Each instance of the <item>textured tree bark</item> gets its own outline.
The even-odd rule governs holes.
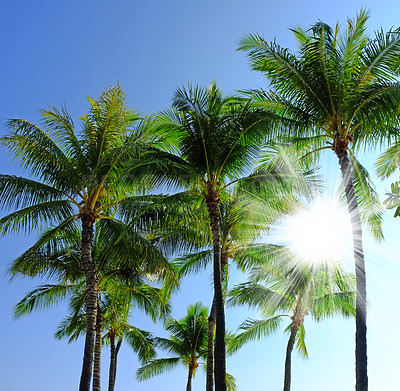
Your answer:
[[[355,337],[356,381],[356,391],[368,391],[367,359],[367,337],[366,314],[366,302],[367,298],[366,289],[366,276],[362,237],[362,226],[359,209],[352,178],[352,169],[348,157],[347,150],[337,154],[345,187],[345,191],[348,209],[350,216],[352,228],[356,279],[356,288],[357,292],[356,299],[356,333]]]
[[[95,336],[96,319],[97,313],[97,292],[98,278],[95,265],[94,264],[91,256],[93,236],[93,221],[90,219],[82,218],[82,230],[81,265],[86,277],[86,334],[84,352],[83,363],[79,391],[90,391],[90,386],[92,374]]]
[[[286,351],[285,367],[284,382],[284,386],[283,391],[290,391],[291,385],[291,356],[293,349],[297,332],[298,332],[299,326],[300,325],[296,325],[293,321],[293,323]]]
[[[215,324],[216,324],[215,317],[216,319],[215,311],[216,313],[215,306],[215,296],[214,296],[209,318],[208,319],[208,339],[207,362],[206,385],[206,391],[213,391],[214,383],[214,342]]]
[[[98,304],[97,308],[96,325],[95,347],[94,352],[93,380],[92,391],[100,391],[100,382],[101,360],[102,338],[102,322],[103,318]]]
[[[187,382],[186,391],[191,391],[192,387],[191,389],[191,385],[193,374],[193,369],[191,365],[189,365],[188,378]]]
[[[110,334],[110,357],[109,378],[109,384],[108,389],[109,391],[113,391],[115,386],[115,375],[116,359],[116,355],[115,336],[112,334]]]
[[[122,338],[119,338],[115,348],[115,339],[113,339],[112,346],[114,346],[114,351],[111,351],[110,365],[109,380],[109,391],[114,391],[116,381],[117,363],[118,354],[122,343]]]
[[[224,302],[222,288],[221,265],[220,225],[218,204],[219,200],[218,196],[213,193],[209,193],[206,200],[209,214],[211,230],[213,239],[213,248],[214,258],[213,269],[214,291],[216,314],[216,324],[215,347],[214,353],[215,363],[214,371],[215,391],[226,391],[226,360],[225,337],[225,319]]]

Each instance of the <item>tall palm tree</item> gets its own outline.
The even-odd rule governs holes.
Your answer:
[[[61,230],[67,231],[75,228],[80,222],[82,235],[80,268],[85,272],[86,284],[86,335],[82,370],[79,391],[89,391],[92,371],[97,305],[98,272],[92,256],[92,247],[94,224],[98,219],[114,219],[117,207],[127,195],[132,194],[132,184],[120,181],[120,173],[125,161],[138,159],[140,148],[145,142],[152,143],[157,142],[157,137],[145,126],[134,111],[126,108],[124,93],[119,86],[107,89],[97,100],[89,98],[90,111],[82,117],[82,132],[77,134],[70,116],[65,108],[59,110],[53,107],[49,110],[42,111],[42,128],[27,121],[18,119],[8,121],[9,134],[1,138],[0,142],[23,167],[29,170],[36,179],[30,179],[5,175],[0,175],[1,206],[17,210],[0,219],[0,233],[4,235],[10,232],[22,230],[29,231],[46,226],[56,227],[45,234],[36,245],[39,247],[52,238]]]
[[[273,262],[268,262],[253,269],[250,276],[250,281],[234,287],[229,294],[229,304],[234,305],[246,305],[259,309],[264,316],[263,320],[246,319],[239,328],[244,331],[237,335],[231,343],[231,349],[235,350],[248,341],[258,339],[277,330],[285,317],[291,320],[286,329],[290,334],[286,350],[284,384],[283,391],[290,391],[291,383],[291,355],[295,344],[303,356],[308,356],[304,339],[305,335],[304,320],[307,315],[312,316],[314,320],[320,321],[327,317],[341,314],[347,317],[355,314],[355,300],[354,277],[346,273],[337,265],[326,265],[316,266],[297,259],[290,251],[279,246],[271,246],[268,256],[274,258]]]
[[[186,316],[180,320],[170,319],[165,322],[165,329],[170,332],[170,338],[155,338],[156,344],[164,350],[175,355],[174,357],[151,360],[148,364],[138,369],[137,374],[137,380],[142,381],[173,368],[181,363],[187,367],[188,371],[188,378],[186,387],[186,391],[191,391],[191,385],[192,379],[199,365],[198,358],[205,358],[207,353],[207,325],[208,309],[198,302],[188,307]]]
[[[253,176],[249,175],[264,144],[266,130],[271,126],[271,117],[262,110],[253,108],[249,101],[228,96],[224,97],[213,83],[208,89],[193,87],[178,89],[173,98],[173,109],[158,117],[157,128],[177,135],[179,158],[155,153],[153,163],[147,166],[158,172],[152,175],[152,181],[160,184],[164,174],[168,174],[169,183],[179,183],[188,189],[185,196],[189,193],[196,196],[207,208],[213,248],[213,274],[216,322],[215,355],[215,364],[214,373],[216,391],[226,391],[225,316],[221,270],[221,252],[220,201],[229,187],[245,178],[256,183],[255,188],[264,182],[277,182],[278,173],[273,173],[265,167],[256,172]],[[269,191],[273,192],[272,186]]]
[[[398,30],[385,33],[379,30],[371,40],[366,33],[367,13],[362,9],[354,20],[348,19],[346,32],[341,33],[338,23],[334,29],[320,21],[307,30],[298,27],[292,30],[298,42],[298,52],[294,53],[274,42],[269,43],[257,34],[249,35],[242,40],[239,49],[248,54],[252,68],[266,75],[271,87],[270,91],[253,91],[252,95],[258,103],[281,117],[284,124],[276,132],[281,136],[290,136],[296,145],[309,153],[331,148],[338,158],[343,180],[344,190],[353,229],[354,254],[357,285],[356,348],[356,391],[368,390],[366,323],[366,286],[365,265],[362,241],[362,219],[368,222],[377,238],[382,238],[380,226],[382,212],[376,201],[376,194],[370,183],[367,172],[355,158],[353,151],[388,139],[395,135],[394,122],[400,99],[400,86],[396,78],[400,49],[400,35]]]
[[[272,222],[276,220],[279,216],[295,209],[297,204],[292,194],[283,195],[275,192],[275,197],[270,197],[264,203],[259,193],[256,201],[248,193],[245,198],[239,191],[232,194],[225,194],[220,203],[221,243],[221,272],[224,284],[224,298],[227,292],[229,272],[228,262],[233,261],[244,273],[252,265],[259,263],[265,249],[265,244],[256,242],[262,234],[267,232]],[[177,267],[178,276],[183,276],[201,270],[212,261],[212,249],[203,245],[199,251],[193,251],[173,260],[173,264]],[[208,342],[206,391],[213,391],[213,351],[215,327],[215,299],[214,297],[208,320]],[[172,230],[172,235],[176,234]]]

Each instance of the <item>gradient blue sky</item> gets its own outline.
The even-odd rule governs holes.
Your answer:
[[[130,0],[11,1],[3,0],[0,5],[0,33],[2,58],[0,64],[1,93],[0,98],[0,124],[9,118],[23,118],[34,122],[38,121],[38,109],[66,104],[77,124],[78,118],[87,108],[86,96],[97,97],[104,88],[119,82],[126,92],[129,104],[140,112],[150,114],[168,107],[175,88],[188,82],[206,85],[214,79],[225,93],[247,88],[267,85],[260,75],[250,72],[246,58],[236,50],[240,38],[245,34],[257,31],[271,41],[275,36],[281,45],[294,47],[294,40],[288,28],[298,25],[306,27],[320,19],[332,25],[338,20],[344,25],[347,16],[354,17],[362,5],[370,11],[369,31],[399,26],[400,3],[393,1],[304,1],[236,0],[169,1],[155,0],[147,3]],[[10,261],[33,243],[36,237],[21,234],[1,239],[0,286],[2,353],[0,357],[1,389],[7,391],[69,391],[78,388],[83,351],[83,340],[70,344],[53,340],[52,336],[57,324],[65,314],[66,308],[62,306],[18,320],[12,318],[13,306],[36,282],[20,279],[9,283],[5,271]],[[397,381],[399,337],[397,326],[399,322],[398,299],[400,272],[398,260],[399,248],[398,234],[400,223],[388,211],[385,221],[385,242],[379,246],[366,236],[365,242],[370,307],[368,321],[370,390],[394,390]],[[306,320],[309,361],[304,361],[294,354],[292,378],[294,390],[346,391],[354,389],[354,321],[335,319],[316,324]],[[239,391],[260,390],[279,390],[282,386],[284,356],[287,336],[281,332],[272,337],[250,344],[228,360],[228,371],[236,377]],[[120,391],[165,389],[170,390],[184,390],[187,372],[181,369],[139,384],[134,379],[138,364],[134,354],[124,345],[120,354],[116,389]],[[185,282],[173,303],[175,317],[183,317],[187,305],[199,300],[208,305],[211,300],[211,284],[208,271]],[[10,174],[22,173],[4,152],[0,150],[0,172]],[[247,311],[227,310],[227,328],[233,331],[246,315]],[[131,322],[161,333],[161,326],[155,327],[138,312]],[[106,386],[109,353],[103,350],[103,390]],[[336,161],[327,158],[326,174],[337,177]],[[204,377],[199,371],[193,386],[194,391],[204,389]],[[368,167],[372,168],[376,153],[372,152],[365,156]],[[382,197],[389,184],[378,183]],[[233,274],[231,283],[240,282],[241,275]]]

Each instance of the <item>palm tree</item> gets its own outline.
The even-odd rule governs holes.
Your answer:
[[[229,293],[229,304],[234,305],[245,305],[259,309],[264,316],[263,320],[246,319],[239,328],[244,331],[236,336],[231,344],[231,349],[235,350],[248,341],[258,339],[277,330],[285,317],[291,320],[286,329],[290,334],[286,350],[284,384],[283,391],[290,391],[291,383],[291,356],[295,343],[301,354],[307,358],[307,352],[304,339],[305,335],[304,320],[307,315],[312,316],[314,320],[320,321],[327,317],[341,314],[347,317],[355,314],[355,299],[354,280],[353,276],[343,272],[338,265],[330,265],[314,266],[298,259],[288,250],[279,246],[270,246],[270,251],[266,254],[274,260],[252,270],[249,282],[238,285]]]
[[[156,344],[166,351],[175,355],[174,357],[151,360],[148,364],[138,369],[137,374],[137,380],[142,381],[173,368],[181,363],[188,368],[188,377],[186,391],[191,391],[191,381],[199,365],[198,358],[205,358],[207,353],[207,325],[208,309],[198,302],[188,307],[186,316],[180,320],[170,319],[165,322],[165,328],[170,334],[170,338],[155,338]]]
[[[92,371],[97,304],[98,271],[92,256],[92,248],[94,224],[99,219],[114,220],[117,207],[124,198],[132,194],[132,183],[120,181],[120,173],[125,161],[138,159],[140,148],[144,143],[156,142],[157,138],[139,119],[138,115],[132,110],[126,108],[124,92],[117,86],[104,91],[98,100],[89,98],[90,108],[88,113],[81,117],[83,127],[80,135],[76,134],[72,120],[65,108],[59,110],[54,107],[49,110],[42,111],[42,128],[27,121],[18,119],[8,121],[9,134],[1,138],[1,143],[22,166],[30,171],[37,180],[0,174],[1,206],[18,209],[0,220],[0,233],[4,235],[12,231],[24,230],[29,231],[46,226],[55,226],[43,236],[35,246],[40,247],[62,230],[67,231],[75,229],[80,222],[82,235],[80,267],[85,274],[86,284],[86,334],[83,363],[80,384],[80,391],[89,391]]]
[[[113,391],[115,387],[118,355],[123,341],[127,341],[132,348],[138,355],[139,360],[143,363],[155,357],[154,342],[151,333],[133,326],[128,321],[134,306],[141,307],[154,321],[158,319],[163,312],[163,299],[160,290],[149,286],[146,284],[130,287],[114,281],[106,287],[102,286],[99,295],[98,307],[101,320],[97,325],[102,324],[98,333],[96,333],[96,341],[99,337],[100,349],[101,351],[102,339],[110,348],[110,357],[108,391]],[[72,314],[64,319],[60,324],[56,332],[55,336],[60,339],[64,337],[69,337],[69,343],[75,340],[85,332],[84,323],[84,308],[81,306],[77,308],[73,308]],[[83,303],[77,296],[71,297],[71,303]],[[102,331],[104,334],[102,338]]]
[[[269,43],[257,34],[247,36],[242,41],[239,49],[248,53],[253,70],[261,71],[268,77],[271,88],[270,92],[253,91],[252,95],[258,103],[282,118],[282,126],[277,128],[279,136],[288,135],[298,147],[309,153],[331,148],[338,158],[343,180],[344,189],[353,230],[354,255],[357,286],[356,347],[356,391],[368,390],[366,323],[366,286],[365,265],[362,241],[362,218],[370,225],[376,238],[382,238],[380,226],[383,212],[376,201],[376,193],[371,185],[366,171],[355,158],[354,151],[377,142],[381,142],[395,135],[394,116],[398,109],[400,98],[400,87],[393,69],[397,68],[400,50],[400,35],[398,30],[387,33],[380,31],[376,33],[374,39],[369,39],[366,32],[367,13],[363,9],[354,20],[348,19],[347,30],[342,35],[338,23],[333,29],[320,21],[307,30],[296,28],[292,30],[298,41],[298,53],[293,53],[274,42]]]
[[[158,118],[157,128],[171,133],[177,136],[180,157],[170,156],[156,152],[152,163],[146,165],[153,170],[152,183],[161,183],[168,173],[168,183],[179,183],[189,191],[174,197],[186,196],[188,192],[196,196],[207,208],[213,248],[213,274],[216,322],[215,353],[215,363],[214,374],[216,391],[226,391],[225,316],[221,270],[221,233],[219,204],[228,187],[244,179],[255,182],[254,186],[259,187],[264,182],[276,182],[279,173],[271,171],[264,167],[249,177],[249,173],[254,169],[254,164],[264,144],[265,132],[271,124],[271,117],[262,110],[253,108],[249,101],[232,97],[224,97],[214,83],[207,89],[189,86],[187,90],[183,88],[176,91],[173,101],[173,110],[166,112]],[[269,191],[273,192],[272,186]]]
[[[145,338],[146,332],[128,325],[127,321],[133,301],[155,320],[170,310],[162,290],[147,285],[144,280],[146,276],[154,280],[169,276],[171,283],[173,271],[166,259],[152,244],[138,234],[129,226],[109,220],[101,220],[96,223],[92,254],[98,273],[98,305],[94,354],[93,391],[100,390],[101,335],[104,327],[111,327],[108,332],[115,336],[125,330],[134,349],[142,355],[143,359],[147,359],[141,342],[146,343]],[[19,317],[54,304],[69,295],[72,314],[62,324],[56,335],[57,337],[70,336],[70,342],[86,332],[85,323],[85,303],[86,289],[85,276],[80,266],[81,261],[79,247],[81,236],[79,230],[69,232],[61,231],[50,241],[41,247],[35,245],[13,261],[9,271],[13,278],[18,274],[33,277],[42,276],[58,280],[55,284],[44,284],[30,292],[16,305],[15,315]],[[111,377],[115,384],[116,368],[116,353]]]
[[[297,204],[292,193],[285,196],[276,192],[274,197],[270,197],[264,203],[259,192],[257,201],[253,199],[248,193],[246,198],[239,191],[232,194],[225,194],[220,203],[221,247],[221,272],[224,284],[224,300],[228,287],[228,281],[229,273],[228,262],[233,261],[244,272],[251,266],[262,262],[265,244],[256,242],[262,234],[267,232],[272,222],[276,220],[279,216],[294,209]],[[212,248],[203,246],[199,251],[192,251],[176,259],[172,262],[178,269],[178,275],[183,276],[201,270],[212,261]],[[213,391],[213,351],[215,327],[215,299],[214,297],[208,320],[208,342],[206,391]],[[172,230],[171,234],[177,236],[176,232]],[[206,231],[206,226],[202,229]],[[187,239],[186,234],[183,239]]]

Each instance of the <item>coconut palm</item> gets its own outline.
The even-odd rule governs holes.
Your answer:
[[[259,198],[255,201],[248,193],[246,197],[236,192],[232,194],[225,194],[220,203],[221,243],[221,272],[224,284],[224,298],[228,288],[228,279],[229,273],[228,262],[233,261],[244,272],[252,265],[261,262],[265,248],[265,244],[256,242],[262,234],[267,232],[271,223],[281,215],[295,209],[296,201],[291,194],[286,196],[275,194],[276,198],[270,197],[265,203]],[[178,275],[183,276],[201,270],[212,262],[212,249],[203,245],[201,249],[189,253],[175,259],[173,263],[177,268]],[[215,327],[215,299],[214,297],[208,320],[207,384],[206,391],[213,390],[213,346]],[[177,236],[173,229],[171,234]],[[207,227],[202,227],[205,232]]]
[[[188,307],[186,316],[180,320],[170,319],[165,322],[165,328],[170,334],[170,338],[155,338],[156,344],[164,350],[175,355],[174,357],[151,360],[148,364],[140,368],[137,372],[137,380],[142,381],[170,369],[180,364],[185,365],[188,369],[188,377],[186,391],[191,391],[191,381],[199,365],[198,358],[205,358],[207,351],[207,325],[208,309],[198,302]]]
[[[92,258],[92,247],[94,222],[100,219],[114,219],[116,208],[127,195],[132,194],[132,183],[120,182],[120,171],[125,161],[137,159],[141,144],[156,142],[156,138],[135,112],[126,108],[124,93],[119,86],[107,89],[97,100],[89,98],[90,111],[82,117],[82,132],[77,134],[70,116],[65,108],[59,110],[53,107],[49,110],[42,111],[42,128],[25,120],[16,119],[8,121],[9,134],[1,138],[1,143],[22,166],[28,170],[36,179],[30,179],[5,175],[0,175],[1,206],[17,210],[0,219],[0,232],[3,236],[9,232],[23,230],[29,232],[34,229],[50,226],[56,227],[46,233],[37,244],[38,248],[54,237],[59,231],[75,229],[80,223],[82,235],[80,268],[84,271],[86,280],[86,335],[80,387],[80,391],[89,391],[93,362],[93,352],[96,320],[98,273],[95,263]]]
[[[138,234],[128,226],[108,220],[100,220],[96,225],[92,255],[96,265],[99,277],[97,289],[99,304],[96,323],[96,340],[94,354],[93,390],[98,391],[100,387],[101,338],[103,329],[113,320],[113,324],[109,332],[121,334],[121,330],[130,330],[129,335],[134,347],[135,338],[140,344],[140,337],[146,333],[127,324],[127,318],[133,302],[155,320],[169,310],[164,293],[144,283],[145,276],[155,279],[172,273],[172,269],[159,251],[149,242]],[[57,333],[58,336],[70,336],[70,342],[85,333],[85,302],[86,290],[85,277],[80,266],[81,261],[79,247],[81,240],[80,231],[68,232],[61,231],[49,242],[39,248],[35,246],[25,252],[12,263],[10,270],[12,276],[19,274],[33,277],[40,276],[56,279],[56,283],[42,285],[30,292],[17,304],[15,314],[18,317],[55,304],[60,300],[70,297],[70,305],[72,314]],[[121,313],[118,324],[116,314],[118,308]],[[117,292],[120,296],[112,302],[110,297],[115,297]],[[112,371],[115,384],[116,365]],[[144,348],[137,344],[136,351]],[[110,311],[114,316],[110,316]]]
[[[353,229],[354,253],[357,284],[356,351],[356,391],[368,390],[366,327],[366,288],[365,265],[362,241],[362,219],[368,223],[377,239],[382,237],[380,226],[383,212],[376,201],[376,194],[371,184],[367,173],[353,155],[356,150],[385,140],[395,135],[395,114],[398,110],[400,95],[400,86],[395,76],[400,52],[400,35],[398,30],[385,33],[379,30],[371,40],[366,33],[367,13],[362,9],[354,20],[348,19],[346,32],[341,33],[338,23],[334,29],[320,21],[307,30],[299,27],[292,29],[298,43],[298,52],[294,53],[274,42],[269,43],[257,34],[249,35],[242,40],[240,48],[248,54],[253,69],[266,74],[271,87],[270,91],[254,91],[252,95],[258,103],[281,117],[283,122],[277,131],[280,135],[290,136],[297,147],[309,153],[331,148],[338,158],[343,180],[344,190]]]
[[[231,344],[231,349],[235,350],[248,341],[259,339],[276,331],[285,319],[291,320],[286,329],[289,333],[289,338],[286,350],[284,384],[283,391],[290,391],[291,383],[291,355],[295,344],[301,354],[306,357],[308,355],[304,340],[305,334],[304,321],[306,316],[310,315],[314,320],[319,321],[331,316],[341,314],[347,317],[355,315],[355,299],[354,276],[346,273],[337,265],[322,264],[318,266],[306,263],[298,259],[288,250],[280,246],[271,246],[265,254],[270,261],[253,269],[250,275],[250,281],[236,286],[229,294],[229,305],[245,305],[259,309],[263,317],[263,320],[246,319],[239,328],[243,331],[235,337]]]
[[[207,338],[208,333],[207,326],[208,309],[198,302],[188,307],[186,316],[180,320],[176,320],[171,318],[165,322],[165,329],[170,332],[170,338],[154,338],[155,343],[162,349],[176,356],[167,358],[155,359],[151,360],[144,366],[137,371],[137,380],[142,381],[172,369],[180,364],[188,368],[188,378],[186,387],[186,391],[191,391],[191,383],[196,371],[200,364],[207,366],[198,359],[206,359],[208,342]],[[236,391],[235,379],[230,375],[226,373],[226,382],[228,391]],[[228,333],[226,337],[226,341],[228,345],[233,338],[232,334]]]
[[[248,177],[262,148],[266,130],[271,124],[271,117],[263,111],[252,107],[248,100],[229,97],[224,97],[213,83],[207,90],[190,86],[176,91],[173,101],[173,110],[166,112],[157,119],[158,129],[170,132],[177,136],[180,156],[174,157],[154,153],[154,162],[146,167],[158,172],[152,176],[152,182],[161,184],[164,177],[168,173],[168,183],[179,183],[188,189],[184,196],[189,193],[196,196],[207,208],[213,248],[213,274],[216,318],[215,363],[214,373],[216,391],[226,391],[225,326],[225,315],[221,271],[221,241],[219,204],[228,187],[246,178],[252,180],[255,187],[260,187],[261,183],[276,181],[277,173],[269,172],[270,166],[261,168],[252,176]]]
[[[150,332],[138,328],[128,322],[128,318],[132,315],[132,309],[135,307],[140,307],[154,320],[158,320],[160,315],[160,310],[163,306],[163,299],[160,290],[149,286],[145,284],[131,287],[113,281],[106,289],[103,285],[99,294],[98,311],[98,316],[102,320],[96,324],[99,331],[96,335],[96,341],[99,337],[99,348],[101,352],[102,341],[110,347],[110,357],[108,391],[113,391],[115,387],[117,367],[118,354],[124,339],[138,355],[139,360],[143,363],[155,356],[154,342]],[[84,309],[81,305],[76,308],[72,308],[72,314],[64,319],[60,324],[55,335],[58,338],[69,337],[69,343],[75,340],[85,332],[84,321]],[[71,303],[82,303],[78,296],[74,296],[71,300]]]

